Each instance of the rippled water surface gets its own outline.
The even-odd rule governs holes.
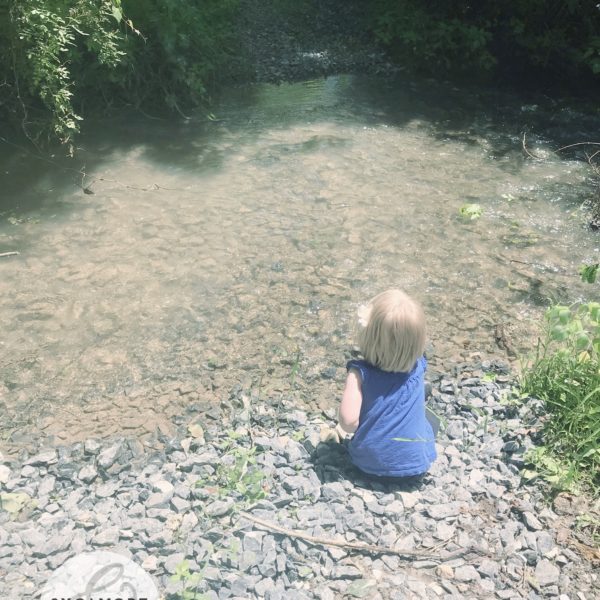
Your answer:
[[[352,77],[336,77],[296,84],[230,90],[214,108],[216,120],[164,121],[134,115],[89,126],[75,161],[43,162],[17,149],[2,149],[0,251],[19,250],[20,256],[0,258],[0,392],[6,416],[4,432],[17,440],[39,416],[43,425],[59,433],[82,426],[82,410],[89,405],[107,411],[102,418],[87,416],[90,433],[110,433],[166,414],[164,392],[180,384],[197,399],[218,402],[237,385],[260,387],[262,394],[286,393],[293,385],[298,401],[331,407],[337,398],[357,305],[388,286],[401,286],[422,301],[428,315],[434,370],[461,360],[500,355],[533,347],[538,320],[549,297],[569,301],[591,295],[576,273],[581,262],[598,258],[599,239],[587,227],[581,200],[593,192],[587,165],[550,152],[563,143],[593,136],[600,126],[585,114],[544,99],[534,103],[506,95],[459,90],[425,82],[386,82]],[[468,223],[457,214],[464,202],[481,204],[482,217]],[[542,160],[524,157],[522,131],[529,131],[529,150]]]

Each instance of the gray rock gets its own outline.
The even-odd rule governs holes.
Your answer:
[[[450,539],[454,536],[456,529],[454,526],[449,524],[443,521],[437,523],[436,530],[436,537],[441,540],[446,540]]]
[[[543,526],[537,517],[533,513],[529,512],[524,512],[522,516],[525,524],[531,531],[538,531],[543,529]]]
[[[354,581],[346,588],[345,593],[346,595],[358,598],[365,598],[369,596],[376,590],[377,586],[377,581],[374,579],[359,579]]]
[[[520,528],[519,524],[514,521],[510,521],[505,523],[500,530],[499,535],[502,542],[505,547],[514,547],[516,542],[515,537],[517,532]]]
[[[362,578],[362,572],[356,567],[349,565],[337,565],[334,569],[333,574],[334,578],[339,579],[358,579]]]
[[[239,557],[238,566],[241,571],[246,571],[253,567],[258,565],[262,560],[262,556],[258,553],[251,550],[243,550]]]
[[[214,517],[220,517],[225,515],[230,512],[234,505],[234,500],[229,498],[223,500],[219,500],[212,503],[205,507],[205,511],[209,516]]]
[[[97,458],[97,462],[98,466],[105,470],[109,469],[118,459],[122,451],[122,447],[121,443],[116,443],[101,452],[100,453]]]
[[[82,481],[87,484],[91,483],[95,480],[98,475],[97,471],[93,465],[86,465],[79,471],[77,477]]]
[[[560,569],[547,559],[542,559],[537,564],[535,571],[535,579],[541,587],[544,587],[557,584],[560,576]]]
[[[184,484],[178,484],[174,486],[174,495],[184,499],[186,500],[190,498],[191,494],[191,491],[189,486]]]
[[[77,462],[61,461],[54,468],[54,472],[59,478],[74,481],[80,468],[80,466]]]
[[[478,571],[480,575],[490,578],[495,578],[498,574],[500,569],[500,565],[496,562],[488,559],[483,559],[477,568],[477,572]]]
[[[101,444],[97,440],[93,439],[89,439],[84,442],[84,450],[85,454],[92,455],[96,455],[100,452]]]
[[[262,553],[263,540],[265,536],[264,532],[256,531],[252,531],[248,532],[244,532],[243,541],[243,549],[246,551],[252,551],[258,553]]]
[[[384,509],[384,513],[389,516],[397,517],[405,512],[405,508],[403,503],[400,500],[396,500],[386,505]]]
[[[320,486],[315,485],[308,477],[300,476],[292,476],[284,478],[283,485],[284,489],[289,492],[295,492],[299,494],[299,498],[303,498],[307,496],[311,495],[317,498],[320,496]]]
[[[117,544],[119,540],[119,529],[116,527],[110,527],[95,535],[92,540],[95,545],[102,546],[113,546]]]
[[[410,492],[399,492],[399,495],[405,509],[408,510],[412,509],[420,500],[420,494],[415,492],[414,493]]]
[[[374,515],[381,516],[385,514],[385,507],[381,506],[378,501],[374,499],[367,502],[366,503],[367,510]]]
[[[410,578],[406,581],[406,585],[413,594],[408,596],[409,598],[422,599],[427,598],[427,586],[424,581],[412,578]]]
[[[38,470],[35,466],[27,465],[23,467],[22,468],[20,472],[20,476],[25,479],[35,478],[38,474]]]
[[[450,421],[446,427],[445,432],[448,438],[453,439],[460,439],[463,437],[464,427],[462,420],[454,420]]]
[[[259,596],[266,596],[268,592],[275,591],[275,585],[274,581],[270,578],[263,578],[259,582],[255,584],[254,589],[255,593]]]
[[[194,529],[198,523],[198,519],[194,512],[189,512],[184,515],[180,526],[180,530],[183,534],[188,533]]]
[[[551,551],[555,547],[554,538],[549,532],[545,531],[541,531],[537,533],[536,542],[537,549],[540,554],[545,554]]]
[[[42,480],[38,488],[38,496],[46,496],[55,490],[56,481],[55,477],[51,476],[45,476]]]
[[[24,465],[31,466],[44,466],[56,464],[58,462],[58,458],[56,450],[51,449],[39,453],[33,456],[23,463]]]
[[[404,535],[399,538],[394,546],[394,549],[400,551],[412,551],[415,549],[416,545],[415,535],[412,533]]]
[[[438,520],[459,515],[462,509],[467,508],[464,502],[457,501],[441,504],[435,504],[426,508],[426,511],[431,518]]]
[[[45,537],[39,530],[34,528],[30,528],[19,533],[21,540],[30,547],[35,548],[39,548],[43,546],[45,542]]]
[[[480,576],[476,569],[471,565],[465,565],[456,568],[454,572],[455,580],[463,582],[468,582],[479,581]]]
[[[161,479],[154,482],[152,486],[152,491],[157,493],[161,493],[170,497],[174,494],[174,487],[168,480]]]
[[[173,496],[170,501],[170,505],[173,510],[178,513],[183,513],[189,510],[191,505],[189,501],[183,499],[178,496]]]
[[[166,571],[170,574],[174,574],[177,568],[186,558],[185,554],[181,552],[177,552],[168,556],[165,560],[163,564]]]
[[[284,455],[286,459],[290,464],[294,464],[304,459],[308,456],[307,452],[304,447],[300,444],[291,440],[290,440],[285,448]]]
[[[262,563],[258,565],[258,569],[260,573],[263,577],[272,578],[276,576],[277,572],[277,561],[278,557],[275,549],[271,549],[273,550],[266,551],[264,555],[264,559]]]
[[[172,496],[172,494],[159,492],[155,492],[150,495],[146,501],[145,504],[147,512],[153,509],[159,509],[168,507]]]
[[[99,485],[96,488],[95,493],[98,498],[108,498],[113,496],[119,487],[119,482],[112,481]]]
[[[513,440],[508,440],[502,447],[502,451],[508,453],[514,453],[519,451],[521,447],[519,443],[518,442]]]
[[[231,591],[234,596],[247,597],[247,592],[249,583],[247,579],[243,577],[237,576],[230,586]]]
[[[53,537],[47,537],[41,546],[37,546],[32,549],[34,556],[49,556],[64,551],[68,549],[74,536],[73,530],[62,530],[58,536],[55,531]]]
[[[0,465],[0,484],[4,484],[8,482],[10,478],[11,469],[8,466],[4,465]]]
[[[344,486],[341,482],[334,482],[330,483],[327,483],[322,486],[321,491],[322,496],[327,500],[335,501],[344,499],[347,495],[347,492]]]

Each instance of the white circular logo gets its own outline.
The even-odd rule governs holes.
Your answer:
[[[148,573],[133,561],[117,553],[106,551],[94,551],[76,555],[68,560],[59,568],[55,571],[42,591],[41,600],[159,600],[159,595],[156,586]]]

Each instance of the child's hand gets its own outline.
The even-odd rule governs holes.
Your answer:
[[[335,428],[335,432],[336,432],[341,442],[342,440],[352,437],[353,434],[347,432],[343,429],[339,423],[338,423]]]
[[[325,426],[321,427],[320,432],[320,441],[324,443],[332,442],[339,443],[341,442],[349,436],[349,434],[343,430],[338,423],[335,428]]]

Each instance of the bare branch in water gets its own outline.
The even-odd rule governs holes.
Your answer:
[[[531,152],[528,149],[526,145],[526,134],[524,131],[523,135],[522,146],[525,153],[530,157],[536,160],[542,160],[544,159],[540,157],[535,155]]]

